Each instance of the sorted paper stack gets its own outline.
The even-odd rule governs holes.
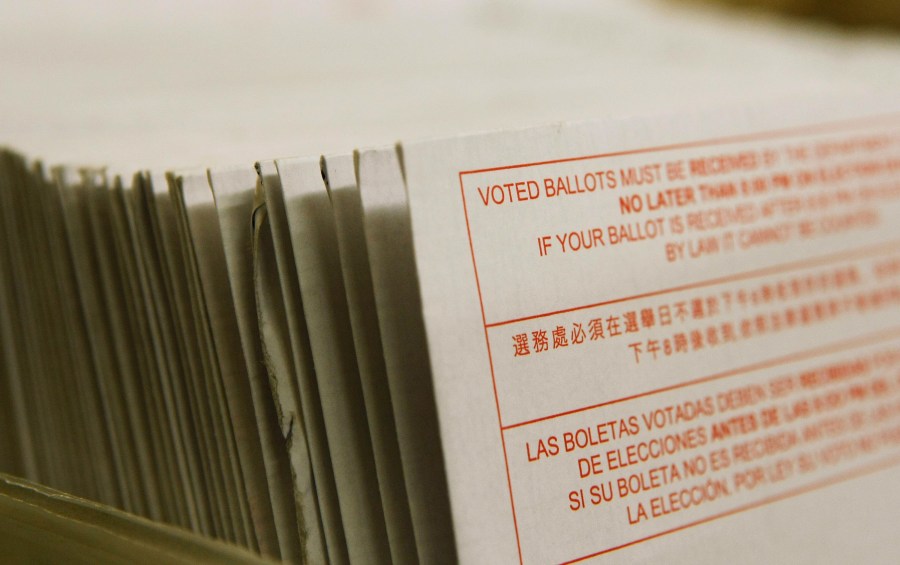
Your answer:
[[[212,79],[199,80],[173,50],[167,71],[189,83],[167,111],[136,117],[166,96],[144,94],[165,76],[135,77],[136,88],[80,75],[69,88],[117,118],[84,125],[71,105],[22,117],[15,103],[3,106],[5,140],[47,161],[4,149],[0,168],[0,471],[240,546],[264,557],[306,563],[572,562],[593,559],[716,561],[891,559],[898,549],[892,525],[900,499],[900,233],[894,220],[900,210],[900,41],[876,36],[850,37],[667,7],[611,4],[598,8],[465,12],[370,28],[371,21],[271,22],[251,56],[225,42],[246,30],[226,18],[208,27],[167,22],[152,10],[111,65],[120,73],[150,44],[165,50],[172,44],[152,37],[164,27],[200,54],[205,40],[222,40],[224,56],[209,57]],[[72,513],[76,535],[40,512],[26,515],[29,486],[10,478],[0,485],[1,522],[41,526],[12,540],[46,539],[50,557],[100,523],[116,560],[132,543],[174,549],[171,558],[207,560],[251,558],[168,532],[113,540],[131,518],[79,501],[84,510],[54,509],[62,495],[35,489],[47,516]],[[331,47],[317,59],[274,58],[298,25],[310,32],[296,41]],[[10,68],[12,99],[23,100],[53,64]],[[520,129],[544,120],[598,116],[613,118]],[[318,81],[296,90],[282,83],[318,73]],[[496,132],[449,138],[465,129],[499,128]],[[265,153],[311,155],[254,161]],[[104,167],[50,164],[63,161],[103,163]],[[13,556],[42,555],[34,546]],[[388,28],[392,42],[375,41]]]

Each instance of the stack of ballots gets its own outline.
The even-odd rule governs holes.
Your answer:
[[[60,1],[1,9],[0,239],[0,539],[16,559],[282,561],[300,563],[525,563],[638,560],[678,562],[890,561],[900,548],[893,528],[900,500],[900,58],[900,38],[874,30],[844,30],[749,12],[663,2],[523,3],[372,4],[367,10],[273,2],[245,6],[220,3],[82,6]]]

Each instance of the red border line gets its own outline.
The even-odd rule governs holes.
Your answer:
[[[616,304],[633,300],[654,297],[667,294],[767,276],[819,266],[840,261],[890,253],[900,251],[900,239],[857,249],[784,264],[741,273],[644,293],[538,314],[486,324],[486,327],[491,328],[562,314],[588,309]]]
[[[848,341],[844,341],[823,346],[744,366],[726,371],[616,399],[525,421],[505,426],[504,431],[583,412],[682,388],[714,381],[772,367],[822,356],[831,353],[839,352],[900,338],[900,326],[864,336]]]
[[[462,176],[460,173],[459,177],[460,189],[462,197],[467,231],[469,235],[469,244],[484,329],[485,342],[487,349],[499,429],[503,453],[512,514],[516,538],[519,562],[523,563],[522,552],[513,492],[503,425],[495,374],[485,315],[484,306],[472,239]]]
[[[684,530],[699,525],[754,509],[838,484],[854,479],[892,468],[900,464],[900,456],[894,456],[875,463],[816,482],[750,503],[692,522],[616,546],[560,563],[563,565],[568,565],[606,554],[657,538]]]
[[[885,121],[890,121],[900,118],[900,113],[891,113],[880,115],[822,123],[811,125],[779,129],[740,135],[722,137],[620,151],[566,158],[532,162],[462,171],[458,174],[464,175],[515,169],[580,161],[671,150],[754,141],[787,137],[823,131],[827,132],[866,127],[872,123],[881,124]]]

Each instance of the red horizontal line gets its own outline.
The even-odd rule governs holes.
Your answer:
[[[673,287],[579,306],[486,324],[487,328],[497,327],[562,314],[656,296],[755,278],[813,267],[848,259],[853,259],[893,252],[900,250],[900,239],[862,248],[764,268],[746,272]]]
[[[560,565],[567,565],[606,554],[699,525],[787,499],[868,475],[894,467],[900,463],[900,457],[896,456],[826,479],[751,503],[702,519],[655,534],[567,561]]]
[[[581,156],[500,166],[469,170],[459,172],[460,178],[465,175],[571,162],[680,149],[726,144],[793,136],[819,131],[829,131],[867,127],[872,121],[879,125],[887,121],[900,118],[900,113],[891,113],[881,115],[830,122],[738,135],[642,148]]]
[[[831,353],[852,349],[900,337],[900,326],[847,341],[835,343],[744,366],[707,376],[612,400],[508,425],[501,428],[504,432],[508,430],[586,411],[600,408],[660,393],[717,380],[797,361],[813,358]]]

